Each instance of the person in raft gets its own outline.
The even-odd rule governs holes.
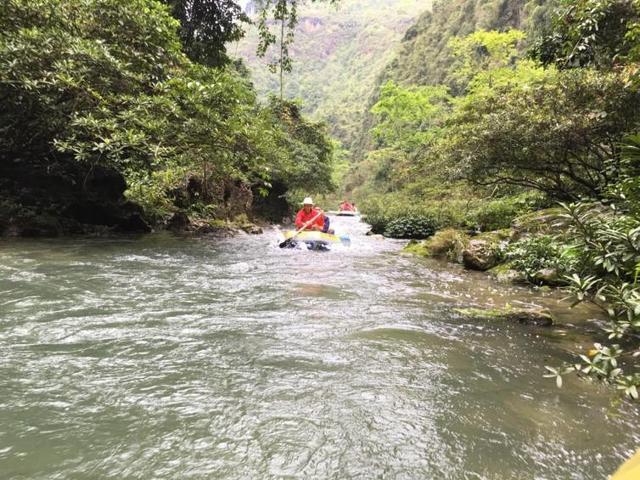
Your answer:
[[[296,215],[295,224],[296,228],[299,229],[303,227],[306,223],[311,221],[313,222],[305,227],[305,230],[318,231],[325,233],[334,233],[330,228],[330,222],[329,217],[325,215],[323,211],[319,208],[314,206],[313,200],[309,197],[306,197],[302,203],[303,207]]]
[[[356,205],[352,204],[346,200],[343,200],[343,201],[339,206],[340,211],[348,211],[350,212],[355,211],[355,206]]]

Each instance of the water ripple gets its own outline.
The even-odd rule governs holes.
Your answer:
[[[605,478],[640,441],[637,410],[625,403],[613,413],[605,387],[572,379],[562,391],[541,377],[541,365],[565,360],[567,340],[539,330],[460,318],[452,309],[467,305],[535,304],[558,309],[557,298],[524,290],[499,287],[481,276],[438,263],[397,255],[402,243],[364,236],[365,226],[350,219],[336,219],[337,228],[353,232],[353,246],[322,253],[277,248],[278,231],[232,239],[188,239],[156,234],[139,238],[3,242],[0,258],[0,468],[7,479],[98,478],[387,478],[392,479]]]

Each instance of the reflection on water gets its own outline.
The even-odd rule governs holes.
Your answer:
[[[398,255],[400,243],[363,236],[365,226],[341,217],[336,224],[353,235],[352,248],[339,246],[327,253],[277,248],[277,232],[223,240],[178,238],[162,234],[139,238],[0,242],[0,464],[1,478],[297,478],[482,479],[605,478],[640,442],[637,407],[626,404],[612,408],[608,391],[602,386],[572,379],[561,391],[542,376],[542,365],[567,359],[567,350],[587,341],[576,328],[553,331],[465,319],[454,313],[456,306],[535,304],[553,309],[566,322],[579,323],[593,315],[587,310],[567,312],[557,296],[495,285],[485,277],[437,263]]]

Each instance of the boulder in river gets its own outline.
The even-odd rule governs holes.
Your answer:
[[[551,268],[544,268],[535,273],[534,277],[534,281],[540,284],[554,287],[567,285],[567,281],[560,275],[557,269]]]
[[[469,238],[467,234],[459,230],[449,228],[436,232],[433,236],[426,240],[422,241],[412,241],[405,247],[404,251],[408,253],[424,256],[447,259],[454,262],[462,263],[462,253],[468,244]]]
[[[168,220],[167,225],[168,229],[175,232],[179,232],[187,230],[191,223],[189,218],[186,213],[179,211],[174,213],[172,217]]]
[[[499,258],[496,250],[496,246],[488,240],[480,239],[470,240],[467,246],[462,252],[462,257],[463,263],[466,268],[474,270],[485,271],[497,265]]]
[[[263,228],[258,225],[252,223],[248,223],[241,226],[241,229],[245,232],[252,235],[258,235],[263,233]]]
[[[487,320],[496,320],[510,322],[516,322],[521,324],[539,326],[550,326],[554,324],[554,319],[552,313],[545,309],[527,308],[519,309],[509,306],[501,309],[497,308],[490,309],[478,308],[465,308],[455,309],[455,312],[464,317]]]
[[[491,269],[489,273],[500,283],[509,284],[516,284],[521,285],[528,284],[529,282],[526,275],[522,272],[516,270],[511,262],[501,264],[497,265]]]

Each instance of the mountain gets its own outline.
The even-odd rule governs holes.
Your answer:
[[[408,29],[424,11],[431,8],[431,0],[355,0],[341,2],[336,6],[319,3],[300,6],[299,23],[295,33],[295,42],[291,50],[293,61],[293,71],[286,76],[284,92],[287,98],[298,98],[302,100],[304,111],[313,118],[327,122],[333,135],[342,141],[345,147],[349,148],[360,125],[379,73],[394,58],[395,50]],[[256,89],[261,96],[279,92],[279,77],[268,70],[269,58],[257,58],[256,51],[258,39],[256,27],[250,27],[244,39],[229,47],[229,53],[244,60],[251,72]],[[246,6],[246,11],[251,14],[255,12],[250,1]]]
[[[424,12],[406,32],[392,59],[381,69],[361,117],[362,121],[355,134],[356,138],[351,144],[355,160],[361,159],[372,148],[370,134],[371,129],[375,126],[375,120],[369,110],[377,100],[380,86],[390,80],[401,84],[426,85],[446,84],[456,93],[451,77],[453,62],[448,46],[449,41],[455,36],[464,36],[479,30],[497,30],[502,31],[512,28],[524,30],[532,39],[546,28],[555,0],[436,0],[431,9]]]

